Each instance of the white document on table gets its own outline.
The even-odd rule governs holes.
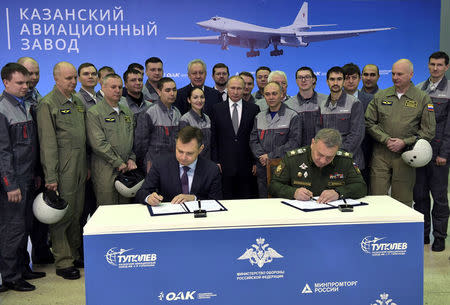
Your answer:
[[[224,208],[218,201],[214,200],[201,200],[201,208],[202,210],[206,210],[207,212],[214,211],[221,211],[225,210]],[[190,201],[184,203],[190,212],[194,212],[194,211],[199,209],[198,201]]]
[[[156,206],[151,206],[152,211],[154,215],[171,214],[187,213],[186,207],[181,204],[173,204],[170,202],[164,202]]]
[[[334,208],[339,206],[340,205],[344,205],[346,204],[343,200],[339,200],[333,201],[326,203],[318,203],[317,200],[320,196],[315,196],[317,197],[314,197],[310,200],[305,201],[295,200],[283,200],[282,202],[302,210],[318,210]],[[347,204],[348,205],[353,206],[357,205],[361,205],[361,202],[351,199],[346,199]]]
[[[178,214],[193,213],[199,208],[198,201],[191,201],[178,204],[174,204],[170,202],[163,202],[156,206],[148,206],[151,214],[155,216],[160,215],[167,215]],[[207,212],[224,211],[228,210],[218,201],[216,200],[201,200],[201,209],[206,210]]]

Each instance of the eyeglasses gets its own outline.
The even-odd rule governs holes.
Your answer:
[[[313,78],[309,75],[305,75],[307,76],[299,76],[296,78],[303,81],[307,80],[311,80]]]

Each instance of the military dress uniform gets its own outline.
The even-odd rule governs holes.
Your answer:
[[[351,153],[339,150],[331,163],[319,169],[312,160],[311,149],[309,146],[290,151],[285,155],[280,164],[275,170],[269,189],[269,193],[274,197],[293,199],[296,189],[303,187],[311,191],[314,196],[319,196],[325,190],[332,189],[339,193],[340,197],[347,198],[361,198],[367,194],[367,188],[359,169],[353,161]]]
[[[373,195],[387,195],[390,184],[392,188],[391,192],[392,197],[410,206],[413,198],[413,189],[415,181],[415,169],[407,165],[401,158],[401,152],[398,153],[390,151],[385,145],[389,138],[399,138],[403,140],[407,146],[413,145],[419,138],[431,141],[435,134],[435,118],[432,104],[430,98],[426,93],[415,87],[411,83],[410,87],[399,99],[394,86],[376,93],[373,100],[369,104],[365,114],[366,124],[366,128],[375,141],[371,165],[371,178],[370,193]]]
[[[92,149],[91,166],[93,183],[98,205],[128,203],[129,199],[122,196],[115,190],[114,183],[115,179],[119,173],[117,169],[121,164],[126,163],[130,159],[135,161],[136,157],[132,150],[133,146],[133,138],[134,122],[132,110],[120,103],[118,104],[119,114],[103,99],[96,105],[90,108],[87,113],[86,126],[89,144]]]
[[[430,213],[431,206],[430,197],[430,191],[433,198],[432,218],[433,224],[433,234],[435,238],[446,238],[449,215],[448,197],[447,196],[449,170],[450,156],[450,81],[444,76],[437,86],[433,88],[431,82],[428,80],[417,85],[418,88],[426,92],[430,97],[433,103],[436,122],[436,133],[431,143],[433,150],[433,158],[426,166],[416,169],[416,183],[414,187],[414,209],[424,214],[424,229],[425,239],[429,241],[430,228],[431,230]],[[436,156],[447,159],[446,165],[440,167],[436,163]]]
[[[53,90],[42,99],[38,106],[37,112],[38,134],[39,132],[41,162],[47,184],[58,183],[59,194],[68,204],[67,212],[59,222],[49,226],[52,243],[52,248],[55,259],[55,265],[57,269],[72,268],[74,260],[79,260],[80,256],[78,250],[81,244],[80,227],[80,219],[84,204],[85,184],[87,173],[86,146],[85,111],[85,107],[82,101],[74,95],[69,98],[65,97],[55,85]]]

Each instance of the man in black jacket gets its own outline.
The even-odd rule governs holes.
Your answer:
[[[147,175],[143,185],[136,195],[136,199],[140,202],[152,205],[157,205],[162,202],[182,203],[188,201],[210,199],[222,199],[221,177],[217,165],[211,161],[198,156],[203,149],[202,138],[203,138],[201,130],[195,127],[187,126],[179,131],[176,142],[176,151],[175,155],[166,155],[156,160]]]

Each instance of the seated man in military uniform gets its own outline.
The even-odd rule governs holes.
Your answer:
[[[340,133],[334,129],[322,129],[317,133],[310,146],[297,149],[290,151],[285,155],[280,164],[275,170],[269,189],[269,193],[274,197],[278,197],[305,201],[310,199],[314,196],[320,196],[317,200],[320,203],[325,203],[343,198],[361,198],[367,194],[367,188],[359,169],[354,162],[350,153],[339,150],[342,140]]]

